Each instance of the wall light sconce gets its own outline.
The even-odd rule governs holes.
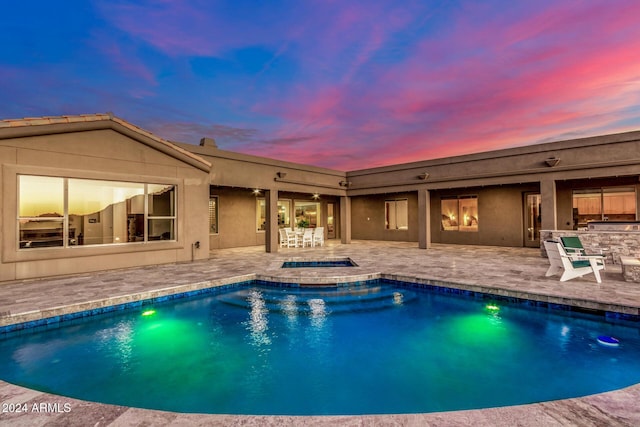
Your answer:
[[[282,172],[280,171],[276,173],[277,178],[282,179],[284,179],[286,177],[287,173],[286,172]]]
[[[352,182],[348,181],[340,181],[339,184],[341,187],[345,187],[346,188],[350,186],[351,186]]]
[[[545,160],[546,165],[550,167],[554,167],[558,165],[560,161],[560,158],[554,157],[550,157]]]
[[[423,173],[417,176],[417,178],[421,180],[425,180],[429,178],[430,174],[426,172],[423,172]]]

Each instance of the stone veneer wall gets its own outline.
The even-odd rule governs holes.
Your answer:
[[[606,256],[606,263],[613,264],[619,264],[621,255],[627,256],[640,257],[640,232],[590,231],[560,230],[541,230],[541,255],[546,258],[546,252],[542,243],[544,240],[555,239],[565,236],[578,236],[586,249],[601,249]]]

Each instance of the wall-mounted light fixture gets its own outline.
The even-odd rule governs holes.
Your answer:
[[[312,197],[314,200],[318,200],[320,197],[321,196],[317,193],[314,193],[312,196]]]
[[[261,190],[259,189],[253,189],[252,192],[254,196],[257,196],[261,194]]]
[[[558,165],[560,161],[560,158],[558,158],[554,156],[554,157],[547,158],[545,161],[546,165],[550,167],[554,167]]]
[[[352,183],[349,181],[340,181],[339,184],[341,187],[345,187],[345,188],[349,187]]]
[[[282,172],[280,171],[276,173],[277,178],[282,179],[284,179],[286,177],[287,173],[286,172]]]
[[[417,178],[421,180],[425,180],[429,178],[430,174],[428,172],[424,172],[417,176]]]

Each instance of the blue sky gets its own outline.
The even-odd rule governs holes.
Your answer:
[[[345,170],[421,160],[571,138],[640,129],[640,2],[629,0],[503,1],[267,1],[75,1],[6,2],[0,21],[0,78],[3,101],[0,105],[0,119],[109,112],[169,140],[197,144],[202,137],[213,137],[223,149]]]

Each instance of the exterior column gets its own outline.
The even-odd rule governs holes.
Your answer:
[[[266,230],[265,239],[265,250],[269,253],[278,251],[278,204],[277,206],[278,198],[278,190],[265,190],[265,197]]]
[[[342,196],[340,199],[340,225],[341,243],[346,244],[351,244],[351,198],[347,196]]]
[[[418,190],[418,231],[419,249],[427,249],[431,248],[431,234],[430,211],[430,190]]]
[[[545,179],[540,181],[541,203],[541,230],[557,230],[557,206],[556,187],[556,183],[554,179]]]

